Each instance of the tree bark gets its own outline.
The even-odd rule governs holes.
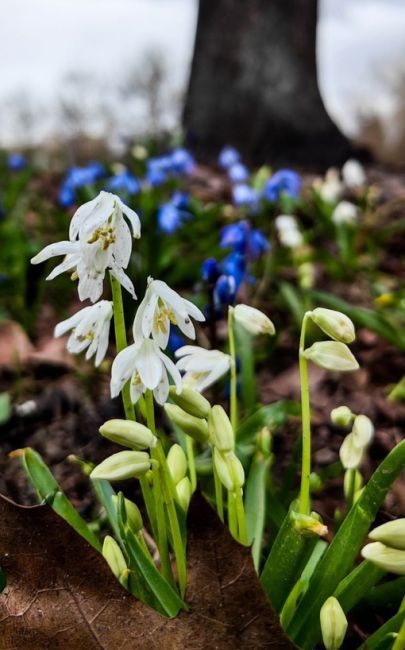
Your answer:
[[[184,110],[184,124],[189,143],[202,159],[212,158],[225,143],[238,148],[250,162],[261,163],[265,161],[275,163],[328,165],[341,163],[350,153],[350,144],[339,131],[326,112],[318,88],[316,69],[316,46],[317,0],[200,0],[196,38],[189,87]]]

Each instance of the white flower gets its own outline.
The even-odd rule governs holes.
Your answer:
[[[140,222],[136,213],[123,203],[119,197],[113,194],[102,191],[97,197],[78,208],[71,221],[69,233],[70,240],[55,243],[47,246],[30,261],[35,265],[55,256],[66,255],[64,261],[55,268],[46,279],[51,280],[63,272],[75,269],[78,280],[78,291],[80,300],[89,299],[95,303],[102,294],[104,277],[107,269],[135,299],[134,289],[131,281],[124,272],[128,265],[132,249],[132,237],[140,238]],[[124,214],[131,224],[132,234],[125,220]]]
[[[303,239],[300,231],[299,231],[297,222],[294,216],[288,215],[280,215],[275,219],[275,223],[280,241],[285,246],[291,248],[295,248],[303,244]]]
[[[146,293],[137,311],[134,322],[133,333],[135,341],[143,337],[147,338],[151,335],[162,349],[166,348],[170,332],[170,323],[177,325],[182,332],[189,338],[195,339],[195,329],[190,316],[199,321],[204,321],[205,317],[199,309],[191,302],[183,298],[162,281],[149,278]]]
[[[364,186],[366,184],[367,180],[364,168],[357,160],[353,159],[349,159],[342,167],[342,175],[345,185],[349,188],[355,188]]]
[[[339,176],[339,172],[334,168],[329,168],[326,173],[324,181],[320,183],[319,188],[319,194],[323,200],[329,203],[334,203],[338,201],[343,192],[344,185],[341,181]]]
[[[264,313],[257,309],[244,304],[238,304],[234,309],[234,319],[241,324],[246,330],[254,335],[264,334],[275,335],[275,328],[272,322]]]
[[[175,353],[175,356],[180,358],[176,365],[178,370],[186,372],[183,378],[183,384],[187,387],[202,392],[221,377],[229,371],[231,359],[230,356],[218,350],[209,350],[196,346],[187,346],[180,347]]]
[[[334,210],[332,214],[332,221],[337,225],[345,223],[351,224],[356,222],[358,219],[358,208],[353,203],[346,201],[341,201]]]
[[[169,389],[168,372],[176,384],[176,392],[180,394],[182,387],[182,380],[179,371],[174,364],[159,348],[156,342],[151,339],[143,339],[119,352],[112,365],[111,376],[111,397],[116,397],[122,389],[126,382],[130,379],[130,394],[132,402],[136,403],[140,396],[148,389],[153,391],[156,401],[160,404],[165,403],[168,397]]]
[[[110,323],[113,313],[112,302],[103,300],[92,306],[87,307],[81,310],[69,318],[56,325],[54,332],[54,337],[60,337],[70,330],[72,330],[67,343],[67,349],[70,353],[77,354],[87,349],[86,356],[86,361],[95,355],[95,367],[99,366],[105,356],[108,347]]]

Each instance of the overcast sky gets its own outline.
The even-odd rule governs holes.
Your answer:
[[[0,0],[0,51],[1,71],[0,102],[22,88],[50,107],[63,75],[73,70],[88,71],[104,79],[104,91],[108,94],[108,84],[124,73],[128,65],[141,58],[147,50],[160,49],[164,55],[174,89],[185,87],[192,51],[196,18],[197,0]],[[334,118],[349,135],[355,130],[356,116],[370,105],[384,113],[388,113],[393,104],[385,87],[393,82],[399,66],[405,66],[405,0],[322,0],[318,38],[318,57],[320,84],[326,105]],[[0,119],[0,143],[7,143],[13,136],[4,119]]]

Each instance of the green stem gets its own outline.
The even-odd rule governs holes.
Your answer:
[[[238,414],[237,391],[237,382],[236,359],[236,351],[234,329],[233,307],[228,307],[228,331],[229,351],[231,359],[230,368],[230,418],[234,433],[235,436],[236,434],[238,423]]]
[[[196,491],[197,484],[197,480],[195,463],[194,450],[194,441],[190,436],[186,435],[186,449],[189,469],[192,492]]]
[[[235,491],[235,501],[237,521],[238,523],[239,539],[240,543],[244,545],[248,545],[248,537],[247,530],[246,519],[243,500],[243,492],[241,487]]]
[[[222,522],[224,522],[224,518],[223,495],[223,490],[222,485],[215,467],[213,464],[213,469],[215,489],[215,496],[218,516],[219,516]]]
[[[162,491],[166,507],[172,538],[172,544],[176,560],[179,584],[182,598],[186,588],[186,561],[185,552],[174,499],[174,488],[161,442],[159,439],[156,447],[152,451],[152,455],[159,463],[159,471],[161,479]],[[147,425],[156,436],[153,396],[152,392],[148,390],[145,394],[145,399],[147,419]]]
[[[115,335],[117,352],[121,351],[127,347],[127,339],[121,286],[117,280],[110,274],[113,301],[114,321]],[[136,421],[134,406],[131,401],[130,396],[130,386],[128,381],[122,389],[122,398],[125,415],[128,420]]]
[[[349,511],[354,502],[355,491],[356,477],[356,469],[350,469],[348,470],[349,474],[349,488],[347,498],[347,505]]]
[[[235,495],[232,491],[228,491],[228,525],[232,536],[238,541],[238,524],[236,510]]]
[[[300,374],[301,396],[302,430],[302,460],[301,483],[299,503],[299,510],[301,514],[310,515],[310,484],[311,462],[311,428],[310,401],[308,371],[308,365],[303,353],[305,349],[305,338],[307,322],[311,312],[307,312],[304,316],[301,331],[299,351],[299,368]]]
[[[404,647],[405,649],[405,617],[392,647],[392,650],[403,650]],[[399,612],[400,613],[405,613],[405,598],[404,598],[400,607]]]

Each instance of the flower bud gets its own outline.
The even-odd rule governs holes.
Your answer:
[[[336,341],[344,343],[352,343],[355,339],[355,331],[354,326],[350,318],[341,312],[325,308],[315,308],[310,314],[313,321],[329,336]]]
[[[219,405],[214,405],[211,410],[208,417],[208,423],[209,435],[211,444],[223,452],[233,450],[234,446],[234,432],[230,421],[223,407]]]
[[[185,454],[182,448],[179,444],[174,444],[170,449],[167,458],[167,463],[170,474],[172,479],[175,486],[184,478],[187,472],[187,459]]]
[[[208,417],[211,406],[208,400],[198,392],[187,387],[183,387],[181,393],[177,394],[174,385],[169,390],[169,395],[176,405],[192,416],[199,418],[204,418]]]
[[[355,443],[354,435],[351,432],[344,440],[340,448],[339,453],[340,459],[344,468],[347,469],[355,469],[359,467],[362,461],[364,449],[362,447],[358,447]]]
[[[107,535],[104,540],[102,550],[102,555],[107,562],[112,572],[122,585],[126,587],[129,571],[122,552],[117,542],[112,537]]]
[[[405,550],[401,550],[387,546],[379,542],[375,542],[368,544],[362,549],[361,554],[365,559],[370,561],[380,568],[386,571],[399,575],[405,575]]]
[[[243,467],[239,460],[233,452],[229,452],[221,453],[215,446],[213,449],[213,461],[217,474],[225,488],[229,491],[233,492],[238,488],[242,487],[244,483],[244,472]]]
[[[317,513],[313,512],[309,515],[305,515],[300,513],[292,512],[292,517],[294,521],[294,526],[296,530],[300,533],[304,535],[316,535],[320,537],[327,535],[328,530],[327,526],[323,524],[320,517]]]
[[[151,466],[151,460],[147,452],[137,451],[122,451],[110,456],[101,463],[97,465],[90,475],[91,479],[105,479],[111,481],[118,481],[141,476],[147,472]]]
[[[350,499],[352,488],[353,490],[354,500],[356,500],[357,493],[361,490],[363,483],[363,478],[360,472],[356,469],[352,470],[346,470],[344,477],[344,494],[346,499]]]
[[[314,344],[303,352],[304,357],[325,369],[335,371],[344,372],[357,370],[360,366],[347,346],[343,343],[335,341],[321,341]]]
[[[352,431],[354,442],[357,446],[364,448],[370,443],[373,437],[374,433],[374,426],[370,419],[365,415],[359,415],[355,417]]]
[[[169,419],[185,433],[199,442],[205,443],[208,439],[208,426],[206,420],[191,415],[178,406],[167,403],[164,406],[165,411]]]
[[[192,489],[190,480],[186,475],[176,486],[175,490],[176,492],[176,499],[181,508],[186,512],[188,508],[192,494]]]
[[[102,436],[120,445],[136,450],[155,447],[157,443],[157,438],[148,428],[140,423],[128,420],[118,419],[111,419],[104,423],[99,430]]]
[[[332,410],[330,415],[332,423],[338,426],[345,427],[349,427],[353,421],[354,415],[349,407],[342,405]]]
[[[137,505],[128,499],[124,497],[125,511],[127,519],[127,524],[131,530],[134,534],[138,533],[143,527],[143,522],[141,513]],[[115,508],[118,509],[118,498],[117,494],[112,496],[112,501]]]
[[[320,611],[320,621],[323,643],[326,649],[327,650],[338,650],[342,645],[347,631],[348,623],[344,612],[339,602],[335,597],[331,596],[324,603]]]
[[[272,322],[264,313],[257,309],[244,304],[238,304],[234,309],[234,318],[239,323],[249,332],[254,335],[262,334],[275,335],[275,328]]]
[[[298,276],[301,289],[310,289],[313,287],[315,279],[315,269],[314,265],[310,262],[305,262],[300,264],[298,268]]]
[[[370,539],[383,543],[388,546],[400,550],[405,550],[405,518],[400,518],[381,525],[371,531],[369,534]]]

